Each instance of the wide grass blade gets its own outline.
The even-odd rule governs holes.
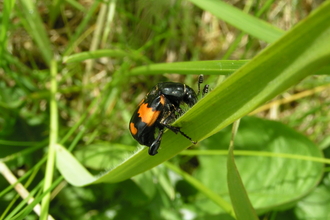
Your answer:
[[[269,43],[273,42],[280,38],[284,33],[282,30],[262,20],[248,14],[222,1],[206,0],[189,0],[193,3],[203,9],[210,12],[218,18],[221,19],[256,38],[263,40]]]
[[[227,162],[227,177],[228,181],[227,182],[229,193],[233,206],[236,216],[237,220],[257,220],[258,218],[255,211],[252,206],[246,191],[243,184],[242,180],[236,166],[234,156],[234,138],[237,132],[240,120],[237,120],[233,125],[232,134],[232,138],[230,142],[230,145],[228,153]]]

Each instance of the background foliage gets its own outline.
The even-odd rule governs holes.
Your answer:
[[[265,76],[270,76],[276,69],[289,68],[286,64],[295,62],[282,54],[292,45],[279,40],[276,47],[269,46],[303,20],[321,5],[322,1],[285,1],[281,0],[255,1],[114,1],[55,1],[8,0],[1,2],[0,55],[0,141],[1,174],[7,178],[0,178],[1,190],[0,195],[1,219],[37,219],[38,215],[32,209],[35,203],[41,203],[41,218],[51,215],[56,219],[220,219],[234,219],[231,199],[240,202],[240,195],[229,193],[227,185],[227,152],[231,135],[229,127],[217,132],[208,121],[220,124],[221,115],[229,115],[235,120],[234,105],[218,102],[227,91],[239,92],[241,96],[231,97],[238,103],[253,103],[241,109],[246,114],[259,105],[257,94],[252,97],[254,86],[242,92],[238,87],[228,86],[230,80],[223,82],[225,78],[251,59],[262,68],[262,62],[257,60],[267,56],[266,48],[273,48],[274,54],[268,58],[281,60],[273,68],[263,69]],[[261,219],[328,219],[329,176],[322,163],[328,163],[329,131],[329,61],[327,66],[319,70],[313,66],[308,77],[296,78],[297,84],[287,80],[292,88],[281,87],[272,102],[251,114],[258,116],[243,118],[235,139],[235,157],[237,166],[253,206]],[[191,136],[202,141],[183,152],[190,144],[183,138],[166,131],[159,155],[150,158],[144,149],[137,151],[137,144],[131,137],[127,128],[132,113],[142,98],[159,81],[183,82],[195,88],[198,73],[204,73],[212,91],[178,121]],[[26,203],[8,181],[7,166],[35,199],[31,206]],[[314,38],[322,52],[328,50],[314,32],[309,35],[293,30],[290,39]],[[298,49],[310,51],[304,58],[306,66],[312,61],[309,57],[320,55],[306,44]],[[245,82],[241,89],[251,81],[235,73],[230,79]],[[129,177],[147,169],[147,171],[120,182],[118,175]],[[328,26],[323,35],[330,36]],[[138,166],[129,166],[130,162],[142,164]],[[249,207],[243,201],[238,207]],[[198,62],[196,61],[219,60],[215,62]],[[283,45],[283,52],[277,51]]]

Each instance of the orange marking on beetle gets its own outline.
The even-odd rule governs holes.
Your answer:
[[[149,108],[147,103],[144,103],[140,105],[138,112],[139,116],[142,119],[140,120],[148,125],[146,126],[151,126],[157,119],[160,113],[160,111],[154,111],[150,106]]]
[[[129,126],[131,128],[129,128],[132,134],[135,135],[137,134],[137,128],[133,125],[135,124],[131,122]]]

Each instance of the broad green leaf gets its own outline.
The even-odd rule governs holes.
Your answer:
[[[292,129],[278,122],[264,120],[252,117],[244,117],[241,122],[235,141],[235,161],[246,190],[254,208],[260,213],[275,209],[282,209],[290,206],[310,192],[317,184],[320,180],[323,174],[323,164],[309,160],[305,157],[323,157],[321,151],[310,141],[304,136],[296,132]],[[203,184],[229,201],[229,193],[226,185],[227,179],[226,166],[227,160],[227,156],[211,155],[199,156],[200,169],[196,173],[195,178],[200,179]],[[231,134],[230,129],[227,128],[202,142],[203,149],[213,149],[214,151],[227,150],[229,143]],[[270,157],[264,156],[262,152],[290,154],[297,156],[292,158],[285,158],[280,156]],[[237,154],[241,151],[253,151],[255,155],[243,156]],[[237,191],[241,191],[233,179],[228,179],[228,184],[236,184],[229,187],[237,187]],[[243,195],[235,194],[236,200],[242,199]],[[241,207],[244,208],[249,209],[249,206]],[[236,172],[231,169],[230,172]],[[217,178],[209,178],[212,176]],[[219,208],[218,212],[222,212]]]
[[[156,186],[153,182],[154,175],[153,175],[151,170],[150,170],[133,177],[132,180],[136,183],[146,196],[150,199],[152,199],[156,193]]]
[[[295,212],[298,218],[296,219],[302,220],[306,219],[310,220],[325,219],[329,219],[329,214],[330,206],[329,199],[330,201],[329,179],[329,177],[327,177],[324,183],[316,188],[305,198],[298,202],[298,203],[295,208]]]
[[[193,3],[206,11],[210,12],[218,18],[221,19],[256,38],[263,40],[269,43],[273,42],[280,38],[284,33],[282,30],[264,21],[246,13],[222,1],[208,0],[189,0]]]

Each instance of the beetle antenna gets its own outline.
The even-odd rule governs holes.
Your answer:
[[[203,98],[205,94],[209,92],[209,86],[210,85],[206,84],[203,89],[202,96]]]

